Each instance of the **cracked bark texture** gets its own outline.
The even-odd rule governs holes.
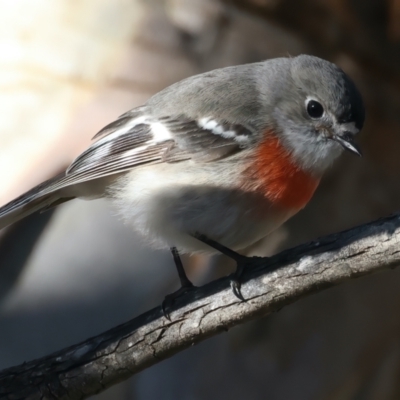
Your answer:
[[[400,215],[396,215],[340,233],[327,236],[316,241],[283,252],[268,259],[259,258],[259,265],[245,272],[242,290],[247,302],[240,302],[231,291],[228,278],[219,279],[178,300],[171,314],[171,322],[163,317],[160,306],[128,322],[97,336],[43,358],[4,370],[0,374],[0,398],[5,400],[40,399],[55,399],[74,400],[87,398],[171,356],[212,336],[226,331],[238,324],[273,313],[304,296],[320,291],[344,281],[389,268],[395,268],[400,262]]]

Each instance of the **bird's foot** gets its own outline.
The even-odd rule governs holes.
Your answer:
[[[178,251],[175,247],[171,247],[171,251],[179,277],[181,285],[180,289],[166,296],[163,301],[161,306],[162,306],[163,315],[170,321],[170,315],[167,309],[171,308],[176,298],[177,298],[193,290],[197,289],[188,278],[186,274]]]
[[[244,256],[213,240],[200,233],[196,233],[194,236],[199,240],[221,252],[223,254],[232,259],[236,261],[237,267],[230,281],[231,288],[234,295],[241,301],[246,301],[241,292],[242,276],[245,270],[249,267],[255,266],[259,264],[259,260],[263,258],[259,257],[252,257]]]
[[[185,285],[183,285],[176,291],[170,294],[166,295],[162,303],[162,309],[164,317],[171,321],[170,314],[168,310],[171,309],[172,306],[176,299],[188,293],[197,289],[197,287],[193,285],[189,280]]]
[[[234,272],[230,281],[230,285],[233,293],[238,299],[242,301],[246,301],[241,292],[242,276],[246,269],[250,267],[250,268],[259,264],[260,257],[250,257],[239,255],[240,257],[236,259],[237,265],[236,271]]]

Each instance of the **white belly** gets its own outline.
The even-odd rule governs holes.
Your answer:
[[[219,170],[219,174],[206,165],[200,174],[199,167],[187,162],[187,168],[182,168],[182,164],[162,164],[145,168],[135,169],[120,179],[117,185],[111,189],[112,196],[115,200],[120,214],[127,223],[144,236],[146,242],[157,248],[177,247],[180,252],[205,252],[212,253],[216,251],[192,237],[194,233],[199,232],[232,249],[241,250],[255,243],[278,227],[293,214],[272,207],[265,198],[233,189],[226,182],[237,182],[237,177],[231,174],[229,168]]]

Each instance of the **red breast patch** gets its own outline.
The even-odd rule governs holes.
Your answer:
[[[245,173],[246,181],[243,185],[245,189],[249,189],[263,194],[272,203],[279,206],[296,210],[301,209],[309,202],[319,183],[320,179],[301,169],[296,163],[289,151],[286,150],[275,135],[268,134],[265,140],[260,144],[250,167],[246,169]]]

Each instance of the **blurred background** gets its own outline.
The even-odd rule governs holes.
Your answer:
[[[355,80],[365,99],[368,120],[359,139],[365,156],[361,159],[345,154],[324,179],[310,205],[279,230],[257,250],[266,255],[307,240],[381,217],[400,210],[400,0],[103,0],[0,0],[0,204],[64,169],[104,125],[164,87],[190,75],[225,66],[302,53],[314,54],[337,63]],[[248,323],[181,353],[94,397],[103,400],[202,399],[337,400],[400,399],[400,269],[349,282],[302,300],[264,319]],[[117,219],[113,207],[105,200],[89,202],[73,201],[50,212],[31,217],[0,233],[0,369],[27,361],[75,343],[125,321],[158,304],[179,285],[169,252],[154,252]],[[185,259],[191,278],[199,285],[229,272],[226,260]]]

